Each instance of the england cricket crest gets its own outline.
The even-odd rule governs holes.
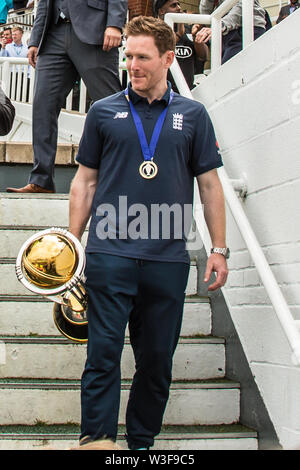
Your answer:
[[[174,113],[173,116],[173,129],[178,130],[182,130],[183,126],[183,114],[178,113]]]

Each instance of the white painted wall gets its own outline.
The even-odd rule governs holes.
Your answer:
[[[194,97],[206,105],[214,124],[226,170],[230,178],[247,177],[248,195],[243,205],[269,263],[295,318],[300,319],[300,157],[300,38],[299,34],[300,14],[299,10],[226,64],[217,72],[206,79],[194,93]],[[228,212],[228,244],[233,252],[229,262],[230,272],[228,283],[224,291],[234,323],[244,348],[251,368],[283,448],[300,448],[300,369],[295,367],[291,360],[291,351],[244,243],[231,217]]]

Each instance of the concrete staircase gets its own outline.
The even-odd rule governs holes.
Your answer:
[[[0,450],[13,449],[40,449],[50,444],[58,448],[65,448],[78,442],[80,415],[80,379],[85,359],[85,345],[72,343],[59,334],[54,325],[52,318],[53,303],[30,293],[16,279],[14,267],[16,256],[23,242],[38,230],[53,226],[66,227],[68,222],[68,196],[63,194],[49,195],[9,195],[3,192],[0,196],[0,413]],[[174,358],[173,380],[169,402],[164,419],[164,427],[155,444],[155,449],[168,450],[220,449],[225,450],[258,449],[256,432],[239,424],[240,412],[240,385],[226,379],[225,351],[225,340],[211,336],[211,312],[209,298],[197,296],[197,281],[198,271],[196,261],[192,262],[185,306],[182,334]],[[134,365],[130,344],[127,338],[122,359],[122,386],[120,416],[119,441],[126,449],[124,438],[125,411]]]

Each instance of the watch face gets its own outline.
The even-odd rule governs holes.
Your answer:
[[[230,255],[230,251],[229,248],[212,248],[211,251],[211,253],[216,253],[221,254],[227,259],[228,259]]]

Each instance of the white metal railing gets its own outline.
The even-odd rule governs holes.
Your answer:
[[[7,17],[7,21],[6,26],[13,25],[19,25],[22,27],[24,31],[31,31],[33,25],[34,19],[34,8],[22,8],[22,9],[14,11],[10,11]],[[17,13],[23,12],[25,13],[19,14]]]
[[[32,103],[34,79],[34,69],[28,65],[28,58],[10,57],[0,57],[0,77],[2,89],[11,100],[27,103]]]
[[[29,65],[27,58],[11,57],[0,57],[0,79],[2,88],[11,100],[26,103],[32,104],[35,73],[35,69]],[[87,105],[87,90],[83,80],[80,80],[79,84],[70,92],[66,100],[65,110],[70,111],[77,111],[81,114],[85,114]],[[123,80],[122,72],[126,70],[126,65],[124,61],[123,46],[120,49],[120,58],[119,67],[120,79]],[[76,98],[76,105],[74,105],[75,89],[78,94]]]
[[[174,13],[169,13],[165,15],[165,20],[172,28],[175,23],[187,23],[194,24],[211,25],[212,32],[211,43],[211,70],[212,72],[216,70],[221,66],[222,46],[222,18],[231,8],[237,4],[239,0],[225,0],[218,8],[213,11],[211,15],[190,14]],[[243,22],[242,26],[243,32],[243,49],[247,46],[254,40],[253,25],[253,0],[242,0],[243,10]],[[177,61],[175,59],[173,69],[179,70],[176,65]],[[178,73],[176,70],[176,76]]]
[[[284,332],[292,350],[292,359],[295,365],[300,366],[300,332],[298,328],[298,323],[294,319],[287,303],[272,272],[261,247],[258,242],[254,232],[236,194],[231,181],[228,176],[224,167],[217,170],[223,187],[225,199],[228,206],[243,238],[251,256]],[[207,15],[173,14],[169,13],[165,16],[165,20],[173,29],[174,23],[207,24],[212,24],[212,69],[215,70],[221,65],[221,19],[239,0],[226,0],[220,7],[216,9],[212,15]],[[243,29],[244,47],[253,40],[253,0],[243,0]],[[194,99],[176,60],[174,60],[171,71],[176,84],[181,94],[191,99]],[[195,215],[196,223],[199,228],[201,234],[202,228],[203,220],[198,220],[196,213]],[[199,198],[197,189],[195,193],[196,198]],[[210,246],[206,246],[206,251],[209,252]],[[250,34],[249,28],[252,28],[252,34]],[[251,3],[252,8],[248,7]]]

